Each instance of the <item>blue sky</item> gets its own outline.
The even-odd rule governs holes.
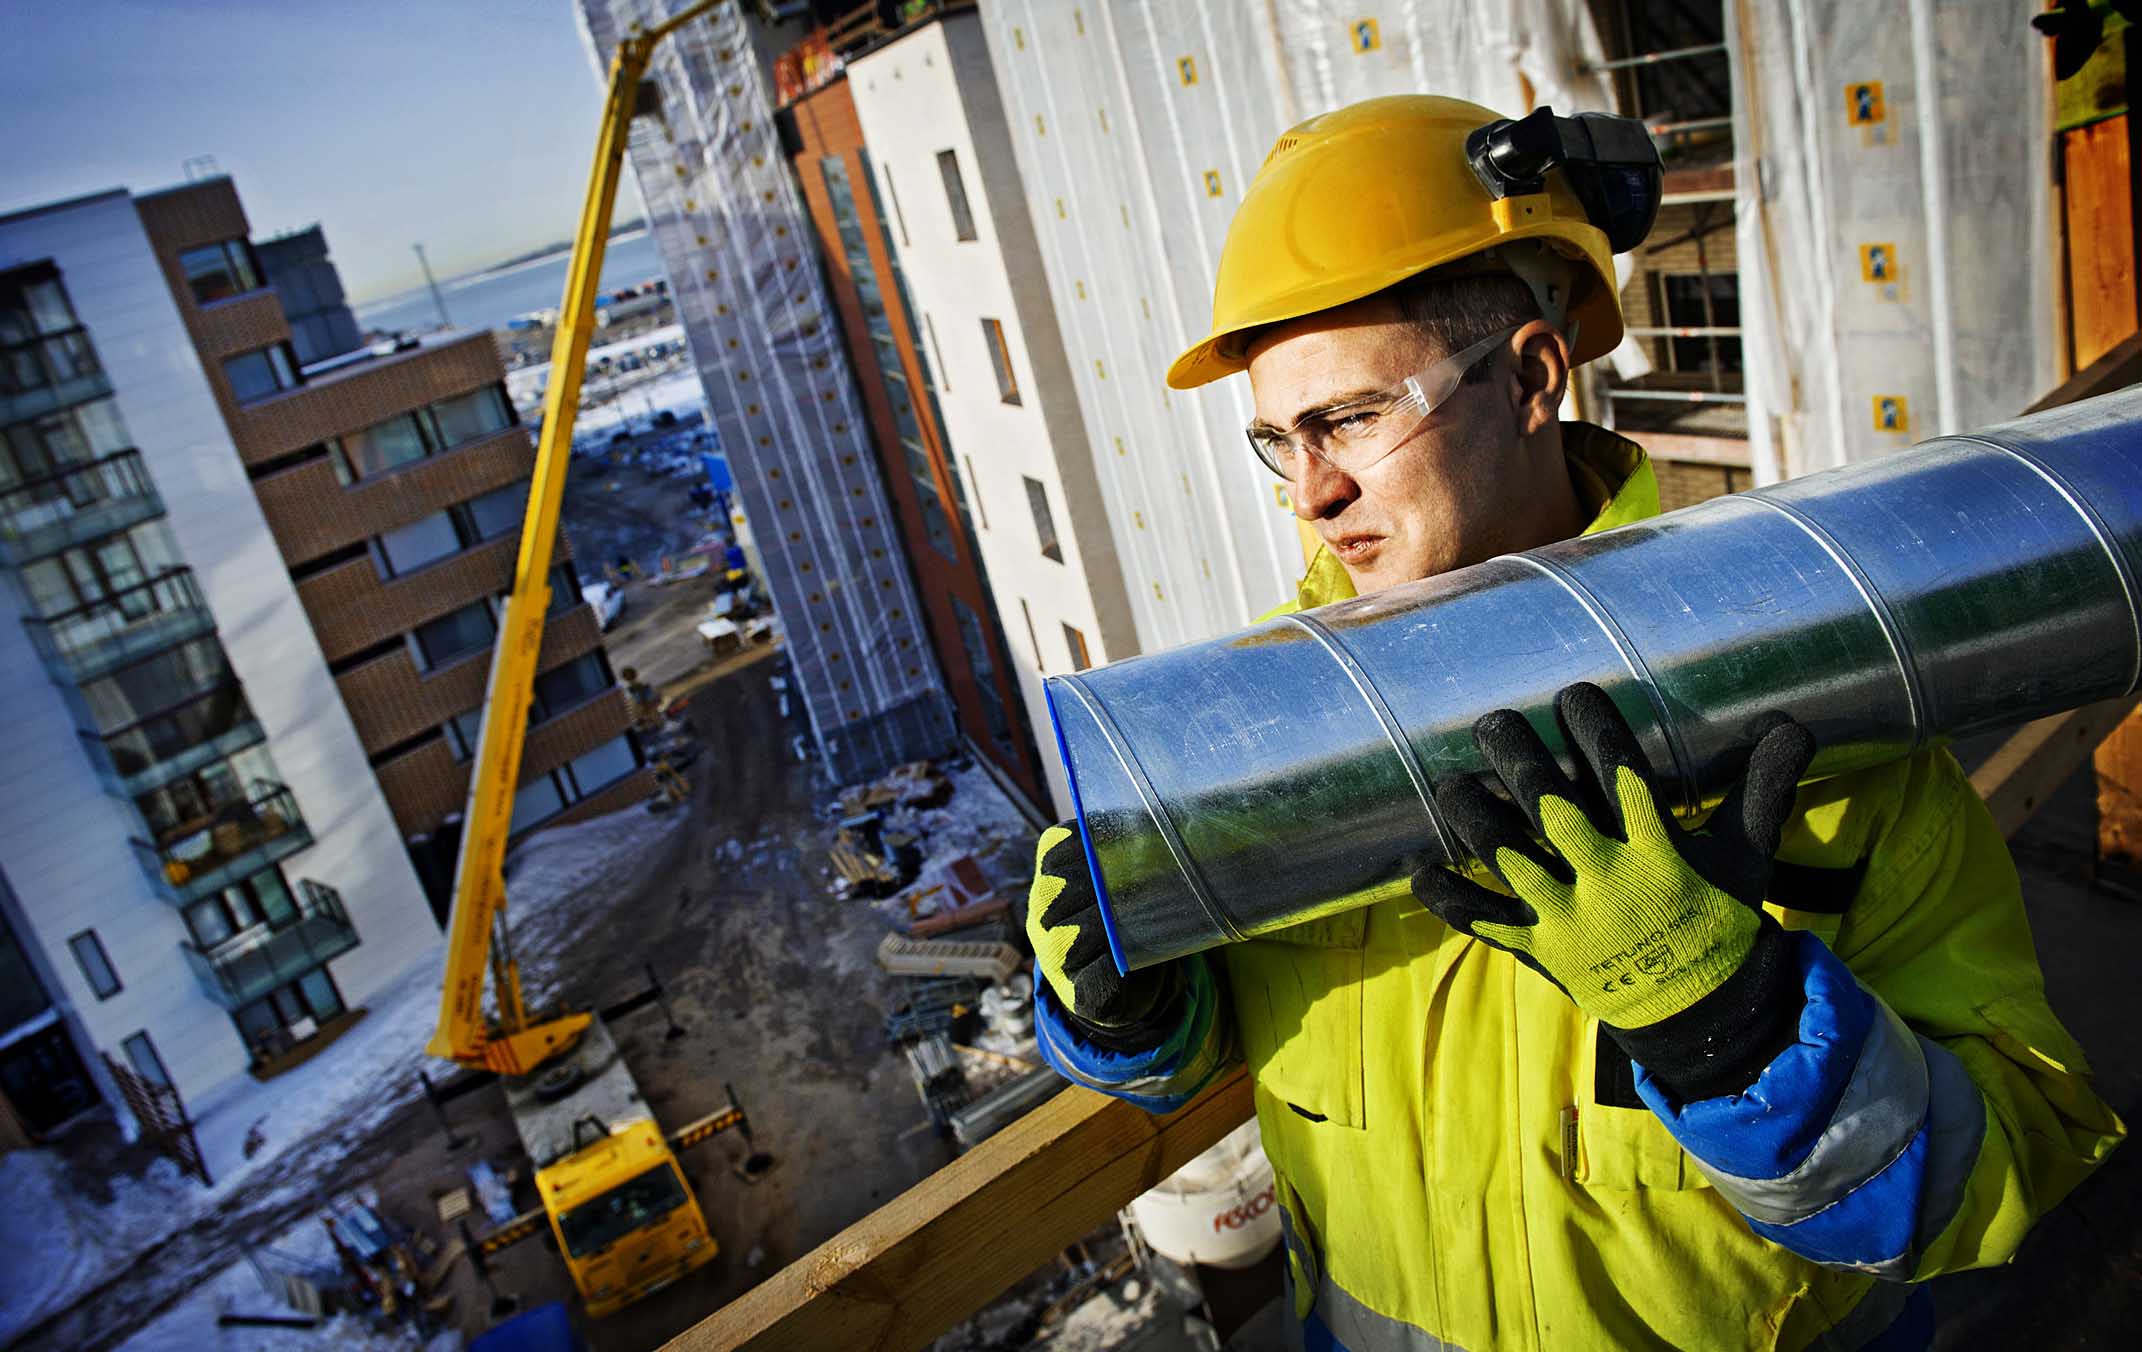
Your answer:
[[[581,201],[603,95],[573,18],[572,0],[0,0],[0,128],[0,213],[117,186],[145,192],[184,180],[183,161],[206,153],[236,182],[256,238],[320,222],[353,302],[403,290],[420,280],[411,246],[421,240],[438,275],[449,275],[571,235]],[[628,174],[617,212],[622,220],[641,211]]]

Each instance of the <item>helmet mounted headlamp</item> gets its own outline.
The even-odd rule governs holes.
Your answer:
[[[1544,106],[1521,119],[1500,119],[1475,129],[1467,137],[1464,151],[1474,173],[1494,200],[1546,192],[1546,174],[1558,169],[1582,205],[1588,220],[1606,235],[1612,253],[1626,253],[1649,233],[1661,204],[1662,164],[1656,147],[1640,119],[1590,112],[1562,118]]]

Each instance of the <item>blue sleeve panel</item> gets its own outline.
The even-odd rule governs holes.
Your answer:
[[[1184,988],[1179,1000],[1180,1016],[1151,1049],[1127,1052],[1098,1046],[1084,1038],[1075,1022],[1058,1009],[1047,982],[1036,982],[1035,1017],[1037,1043],[1046,1062],[1070,1081],[1125,1100],[1159,1115],[1178,1109],[1214,1078],[1227,1059],[1230,1041],[1218,991],[1209,966],[1201,955],[1175,960],[1184,964]]]
[[[1636,1067],[1637,1091],[1717,1188],[1746,1216],[1753,1231],[1813,1261],[1860,1270],[1895,1280],[1909,1278],[1922,1248],[1953,1219],[1983,1141],[1987,1110],[1983,1096],[1951,1052],[1914,1034],[1812,934],[1792,934],[1805,1001],[1795,1042],[1779,1055],[1748,1090],[1679,1104],[1640,1066]]]

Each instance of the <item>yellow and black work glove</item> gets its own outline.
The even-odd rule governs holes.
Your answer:
[[[1623,1050],[1684,1101],[1743,1091],[1795,1036],[1803,997],[1786,936],[1761,909],[1781,833],[1793,810],[1794,793],[1816,749],[1807,729],[1780,716],[1755,744],[1745,775],[1699,831],[1685,830],[1658,802],[1649,764],[1626,720],[1598,686],[1577,683],[1558,692],[1556,718],[1581,770],[1573,785],[1525,718],[1511,709],[1489,713],[1474,725],[1475,746],[1510,794],[1507,803],[1470,775],[1436,783],[1436,805],[1463,845],[1515,894],[1506,897],[1440,864],[1421,869],[1412,880],[1417,899],[1448,924],[1512,955],[1561,987],[1582,1010],[1598,1019]]]
[[[1038,840],[1035,873],[1027,904],[1026,929],[1038,972],[1047,980],[1060,1008],[1072,1016],[1095,1043],[1122,1050],[1140,1048],[1169,1026],[1160,1016],[1170,1011],[1177,984],[1172,962],[1123,975],[1117,969],[1107,943],[1100,907],[1085,854],[1074,823],[1061,823],[1045,830]]]

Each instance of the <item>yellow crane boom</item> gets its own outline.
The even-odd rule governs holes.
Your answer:
[[[720,2],[704,0],[650,29],[636,29],[619,42],[609,69],[606,105],[565,284],[551,356],[550,376],[514,579],[493,655],[456,872],[439,1022],[427,1049],[435,1056],[509,1075],[525,1074],[579,1037],[593,1016],[580,1011],[530,1025],[504,923],[506,899],[502,874],[539,652],[550,598],[549,573],[571,455],[572,436],[604,255],[632,119],[653,49],[669,34]],[[484,1018],[483,993],[487,969],[495,989],[499,1017],[495,1029]]]

